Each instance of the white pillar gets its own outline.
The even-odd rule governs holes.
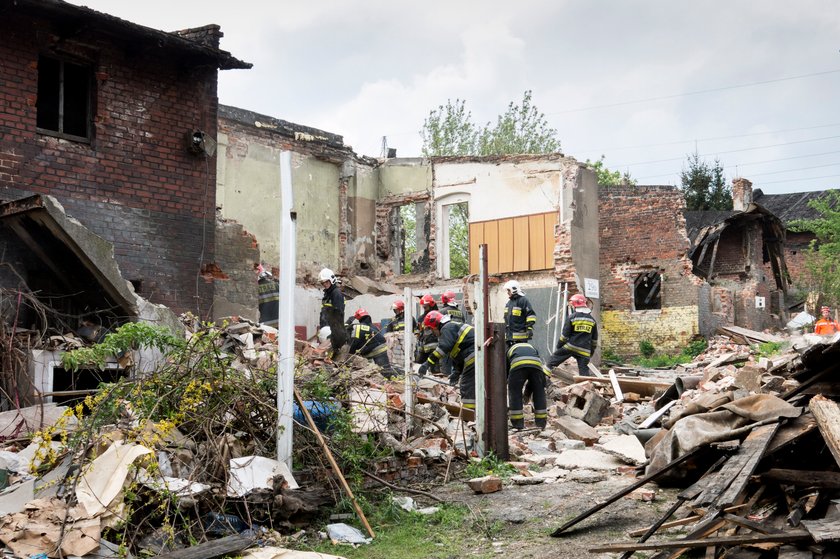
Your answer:
[[[285,151],[280,154],[280,162],[281,236],[279,245],[281,249],[279,281],[279,300],[277,386],[278,425],[277,440],[277,461],[284,462],[291,470],[292,464],[292,438],[294,403],[294,367],[295,363],[294,350],[294,289],[296,277],[296,216],[294,211],[291,166],[291,152]]]

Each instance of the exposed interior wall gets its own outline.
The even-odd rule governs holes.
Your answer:
[[[681,192],[673,186],[617,186],[600,189],[599,219],[601,234],[600,256],[601,308],[604,336],[603,347],[621,356],[639,355],[639,341],[650,341],[659,352],[675,352],[681,350],[699,331],[698,303],[701,280],[692,274],[692,262],[687,255],[689,244],[682,212],[684,203]],[[635,310],[634,293],[636,277],[652,271],[658,272],[661,279],[661,309]]]
[[[246,231],[240,224],[231,221],[217,220],[216,232],[217,244],[217,263],[224,272],[224,278],[217,279],[214,294],[212,318],[216,320],[224,317],[239,316],[256,322],[259,318],[257,310],[258,304],[256,267],[260,262],[260,252],[255,237]]]

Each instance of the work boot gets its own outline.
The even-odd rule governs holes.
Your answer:
[[[525,426],[524,419],[512,419],[511,422],[511,426],[512,430],[516,431],[519,430],[523,430]]]
[[[541,429],[541,430],[546,428],[547,424],[547,422],[546,418],[535,418],[535,424],[537,428]]]

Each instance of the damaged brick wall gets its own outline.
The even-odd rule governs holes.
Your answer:
[[[389,280],[400,274],[399,263],[396,259],[400,257],[400,233],[395,224],[400,221],[395,215],[400,207],[410,204],[416,204],[419,212],[421,208],[425,211],[417,216],[417,228],[423,232],[423,236],[427,242],[426,246],[418,245],[415,262],[415,273],[427,273],[435,269],[435,229],[430,195],[426,192],[420,192],[383,198],[376,203],[375,244],[375,251],[378,264],[378,268],[375,272],[376,277],[381,280]]]
[[[623,356],[638,354],[640,340],[650,341],[658,351],[671,352],[683,348],[698,331],[698,291],[701,281],[692,274],[692,262],[687,255],[689,246],[683,214],[684,202],[681,191],[672,186],[617,186],[600,189],[599,220],[601,232],[600,259],[601,314],[604,334],[603,347]],[[661,276],[661,310],[634,310],[634,281],[639,274],[657,270]]]
[[[177,312],[192,310],[207,315],[212,299],[212,282],[197,280],[202,266],[214,261],[215,160],[187,152],[187,136],[197,129],[216,137],[217,71],[214,65],[200,65],[160,49],[139,48],[128,41],[121,45],[110,35],[97,34],[94,27],[80,27],[68,40],[47,22],[36,22],[9,12],[3,18],[0,40],[0,85],[4,109],[0,113],[0,197],[7,201],[35,193],[55,195],[70,215],[115,245],[115,255],[125,279],[137,281],[142,295],[153,302],[165,304]],[[36,131],[38,60],[41,53],[90,65],[94,76],[93,131],[90,143],[59,139]]]
[[[806,284],[805,278],[807,277],[805,265],[805,258],[811,242],[815,239],[815,234],[808,232],[793,232],[787,229],[785,243],[785,259],[792,283],[796,287]],[[766,273],[772,274],[768,264],[766,267]]]
[[[217,243],[217,262],[221,269],[225,271],[226,279],[217,280],[214,296],[213,319],[232,316],[239,316],[257,321],[258,317],[257,275],[255,269],[260,262],[260,252],[256,239],[239,224],[228,220],[218,219],[216,233]]]

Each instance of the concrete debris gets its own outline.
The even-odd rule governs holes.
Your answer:
[[[475,493],[486,494],[497,492],[502,490],[502,480],[497,476],[490,475],[482,477],[474,478],[466,481],[466,483]]]

